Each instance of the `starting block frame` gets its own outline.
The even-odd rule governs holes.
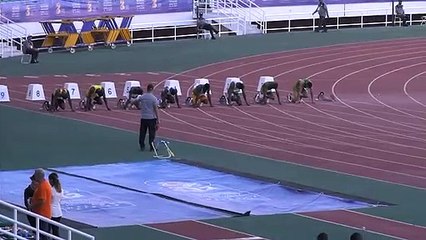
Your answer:
[[[122,96],[127,98],[128,100],[129,98],[129,92],[132,87],[141,87],[141,83],[139,81],[135,80],[128,80],[127,82],[126,80],[123,90],[123,94]]]
[[[0,85],[0,102],[10,102],[10,100],[8,88],[6,85]]]
[[[224,95],[226,96],[228,91],[228,89],[231,83],[233,82],[238,83],[238,82],[243,83],[243,82],[240,78],[236,77],[230,77],[226,78],[224,87],[223,94]],[[240,90],[239,93],[242,93],[242,90]]]
[[[162,140],[160,140],[157,145],[156,147],[153,141],[151,144],[154,151],[154,158],[165,159],[169,159],[175,157],[174,153],[173,152],[170,148],[169,146],[169,142]],[[168,155],[159,155],[157,150],[157,148],[163,144],[166,149]]]
[[[275,82],[275,81],[274,77],[268,76],[261,76],[259,79],[259,80],[257,88],[257,92],[259,93],[261,92],[261,88],[264,83],[269,82]],[[275,90],[273,89],[270,91],[275,92]]]
[[[261,103],[260,100],[262,98],[263,98],[261,91],[261,89],[264,83],[269,82],[275,82],[275,81],[274,77],[270,76],[261,76],[259,79],[258,85],[257,87],[257,91],[254,97],[255,104],[256,103]],[[272,89],[267,92],[275,93],[276,92],[275,89]],[[269,99],[268,100],[267,98],[266,103],[269,103]]]
[[[222,96],[219,98],[219,102],[222,104],[229,105],[230,103],[228,101],[228,89],[231,83],[233,82],[238,83],[238,82],[243,83],[243,82],[240,78],[236,77],[227,77],[225,81],[223,92]],[[238,92],[238,94],[242,94],[242,90],[240,89]]]
[[[185,103],[187,105],[191,105],[193,99],[192,98],[192,90],[199,85],[208,83],[209,84],[210,84],[209,80],[205,78],[197,78],[199,79],[195,79],[194,82],[188,90],[187,95],[187,97]],[[211,88],[209,92],[211,95],[212,93]]]
[[[75,100],[76,99],[80,100],[81,98],[78,84],[73,82],[68,82],[64,84],[64,88],[65,88],[69,91],[71,100]]]
[[[45,97],[43,86],[42,84],[29,84],[28,87],[26,94],[26,100],[35,101],[42,100],[42,101],[46,100]]]
[[[192,89],[193,89],[199,85],[208,83],[209,84],[210,84],[209,79],[203,78],[197,78],[199,79],[195,79],[193,85],[192,84]],[[211,95],[212,93],[211,88],[209,92]]]
[[[115,83],[111,81],[101,82],[101,86],[104,88],[105,92],[105,96],[107,99],[112,98],[117,98],[116,88],[115,87]]]
[[[168,87],[169,88],[175,88],[177,91],[177,96],[181,96],[182,94],[180,84],[181,83],[177,80],[171,79],[167,79],[169,80],[166,80],[164,84],[164,88]]]

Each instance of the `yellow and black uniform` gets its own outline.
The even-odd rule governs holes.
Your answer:
[[[236,102],[238,105],[242,105],[240,94],[242,94],[244,100],[247,106],[249,106],[248,102],[247,101],[245,91],[245,87],[243,83],[241,82],[231,82],[228,89],[227,93],[228,97],[227,95],[228,104],[231,105],[232,102]]]
[[[308,97],[307,92],[308,90],[310,92],[311,102],[313,102],[313,97],[312,84],[311,80],[307,79],[299,79],[295,84],[292,89],[293,91],[292,102],[295,103],[299,103],[302,98],[306,98]]]
[[[278,103],[281,104],[280,97],[278,91],[278,83],[276,82],[265,82],[261,87],[261,94],[260,103],[265,104],[267,103],[267,100],[268,98],[273,100],[274,98],[273,94],[275,93],[271,90],[274,90],[277,97]]]
[[[140,101],[134,101],[137,97],[143,94],[143,89],[139,86],[134,86],[130,88],[129,93],[129,97],[126,102],[125,105],[125,109],[127,109],[132,106],[130,105],[135,105],[137,109],[140,109],[139,102]]]
[[[58,88],[52,93],[51,100],[50,110],[53,111],[57,111],[59,107],[64,110],[65,108],[65,100],[68,100],[69,105],[71,110],[74,111],[69,91],[65,88]]]
[[[86,109],[84,110],[92,110],[94,104],[102,105],[102,100],[102,98],[105,103],[107,110],[111,110],[110,109],[108,106],[105,93],[105,89],[100,85],[92,85],[89,89],[86,94],[86,99],[87,101],[85,107]]]
[[[177,90],[178,89],[174,88],[165,87],[161,93],[161,99],[160,108],[167,108],[169,104],[173,104],[176,103],[179,109],[180,107],[179,100],[177,94]]]
[[[213,106],[211,101],[210,88],[210,84],[206,83],[207,84],[200,84],[195,87],[192,91],[192,106],[197,107],[201,105],[201,103],[205,104],[209,103],[211,107],[212,106]]]

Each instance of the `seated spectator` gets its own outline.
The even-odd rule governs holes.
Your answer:
[[[23,47],[22,52],[25,54],[30,54],[31,56],[31,63],[38,63],[38,58],[39,50],[35,48],[34,47],[32,40],[32,36],[28,36],[26,40],[26,41],[23,42]]]
[[[403,8],[402,1],[403,0],[399,0],[399,2],[395,7],[396,16],[400,18],[403,22],[402,26],[408,26],[407,22],[406,24],[407,19],[407,15],[406,17],[405,12]]]
[[[327,234],[323,232],[324,233],[320,233],[317,237],[317,240],[328,240],[328,234]]]
[[[363,238],[361,234],[356,232],[357,233],[353,233],[350,237],[350,240],[363,240]]]
[[[207,30],[209,31],[211,35],[211,39],[216,39],[213,33],[213,32],[217,34],[220,32],[214,28],[214,27],[205,20],[202,13],[200,13],[198,18],[197,21],[197,28],[198,30],[202,29]]]

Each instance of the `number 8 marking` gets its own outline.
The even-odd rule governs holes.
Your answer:
[[[108,91],[107,91],[109,95],[112,95],[112,89],[110,88],[108,88]]]
[[[39,97],[40,97],[40,91],[38,89],[36,92],[36,96]]]

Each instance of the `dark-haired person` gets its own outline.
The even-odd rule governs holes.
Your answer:
[[[45,174],[43,169],[39,168],[40,169],[36,169],[33,175],[34,180],[38,183],[38,185],[34,192],[34,194],[29,203],[29,209],[34,212],[51,220],[52,212],[51,206],[52,196],[51,187],[49,183],[45,178]],[[40,230],[47,232],[49,232],[49,226],[50,224],[46,222],[41,220],[39,224]],[[44,235],[40,236],[40,240],[46,240],[49,238]]]
[[[350,240],[363,240],[363,238],[361,234],[356,232],[354,233],[350,236]]]
[[[157,109],[158,101],[156,97],[154,96],[153,91],[154,87],[153,84],[148,84],[147,88],[147,92],[137,97],[134,101],[138,101],[141,109],[140,133],[139,138],[139,142],[140,148],[143,152],[145,149],[145,140],[147,129],[149,134],[149,139],[150,151],[154,151],[154,145],[153,145],[158,127],[160,122],[158,113]]]
[[[195,87],[192,91],[192,106],[195,107],[199,107],[201,104],[205,104],[209,103],[210,106],[213,107],[211,99],[210,90],[210,84],[208,83],[204,84],[200,84]]]
[[[309,91],[311,102],[314,103],[313,92],[312,87],[313,85],[311,80],[306,78],[305,79],[301,79],[297,80],[292,90],[293,90],[292,97],[291,101],[294,103],[298,103],[300,102],[302,98],[308,98],[308,94],[307,92]]]
[[[139,102],[136,102],[138,101],[132,103],[132,100],[136,99],[139,96],[143,94],[143,89],[139,86],[134,86],[130,88],[128,98],[124,106],[124,110],[125,108],[126,110],[132,106],[130,105],[135,105],[137,109],[140,109]]]
[[[240,107],[242,105],[241,96],[239,95],[242,95],[245,102],[248,107],[249,105],[247,101],[245,91],[245,87],[243,83],[241,82],[231,82],[228,88],[227,93],[227,101],[229,105],[232,105],[232,102],[236,102]]]
[[[321,233],[317,236],[317,240],[328,240],[328,234],[323,232]]]
[[[40,62],[38,60],[39,50],[35,48],[33,43],[32,40],[32,36],[28,36],[26,40],[24,41],[22,46],[23,46],[22,52],[25,54],[30,54],[31,56],[31,63],[36,63]]]
[[[216,39],[214,35],[214,33],[218,34],[219,32],[218,30],[214,28],[211,24],[207,22],[205,18],[204,18],[202,13],[200,13],[197,20],[197,29],[202,29],[207,30],[209,31],[211,35],[211,39]]]
[[[403,8],[402,0],[399,0],[398,4],[395,7],[396,18],[397,17],[399,18],[403,21],[402,25],[404,26],[408,26],[407,22],[406,24],[408,18],[407,17]]]
[[[328,9],[327,6],[323,0],[319,0],[318,5],[316,9],[312,14],[313,15],[318,12],[320,18],[319,20],[318,27],[314,30],[319,33],[319,29],[322,28],[322,32],[327,32],[327,24],[326,19],[330,18],[329,17]]]
[[[62,217],[62,213],[61,202],[64,195],[59,177],[57,173],[51,173],[48,177],[50,185],[51,185],[52,199],[51,205],[52,213],[52,218],[51,218],[53,221],[60,222]],[[54,235],[59,237],[59,227],[55,225],[51,224],[48,224],[50,225],[49,231]]]
[[[30,211],[30,209],[29,205],[36,189],[37,189],[38,183],[35,179],[34,175],[30,177],[31,182],[24,191],[24,203],[26,208]],[[31,224],[29,225],[35,228],[36,226],[36,221],[35,217],[28,215],[27,216],[28,222]]]
[[[265,104],[269,101],[267,100],[270,99],[274,100],[274,92],[275,92],[279,104],[281,105],[281,102],[280,97],[278,91],[278,83],[276,82],[266,82],[262,84],[260,92],[259,103],[261,104]]]
[[[168,104],[172,104],[176,103],[179,109],[180,107],[178,96],[177,93],[178,93],[177,89],[172,87],[171,88],[167,87],[165,87],[161,93],[160,97],[161,99],[160,108],[166,108],[170,105]]]
[[[71,98],[68,89],[64,88],[58,88],[52,93],[50,107],[50,111],[58,111],[58,108],[61,108],[63,111],[65,108],[65,100],[67,100],[70,107],[71,111],[74,111],[72,104]]]
[[[95,104],[102,105],[102,98],[108,111],[110,111],[111,110],[108,105],[106,97],[105,90],[101,85],[92,85],[89,89],[86,94],[86,98],[85,111],[88,111],[93,110],[93,107]]]

